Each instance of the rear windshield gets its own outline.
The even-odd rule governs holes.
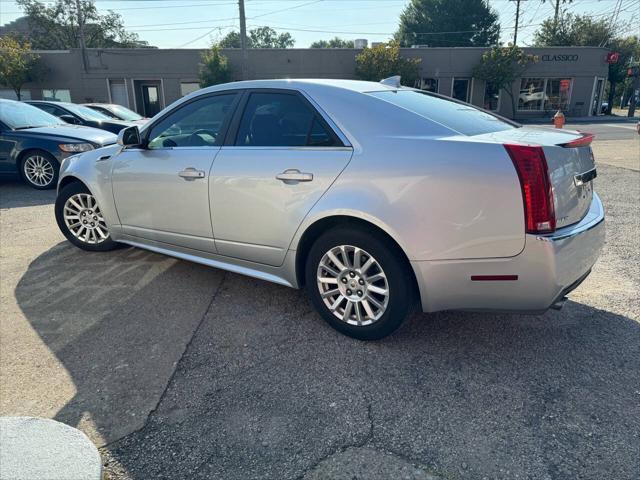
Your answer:
[[[516,128],[515,126],[491,114],[476,108],[470,105],[461,103],[413,90],[404,90],[392,91],[382,91],[370,92],[371,95],[413,112],[419,115],[436,122],[464,135],[472,136]]]

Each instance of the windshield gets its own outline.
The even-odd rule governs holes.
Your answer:
[[[123,120],[130,121],[135,121],[143,119],[143,117],[131,110],[125,107],[118,105],[111,105],[107,108],[110,110],[118,117]]]
[[[470,105],[413,90],[399,90],[397,91],[376,91],[369,94],[400,107],[406,109],[464,135],[471,136],[517,128],[512,124],[491,114]]]
[[[24,103],[13,101],[0,101],[0,120],[9,127],[13,129],[20,129],[25,128],[50,126],[64,124],[60,119],[33,106]]]
[[[113,120],[106,115],[96,111],[88,107],[81,105],[68,103],[64,104],[64,108],[75,114],[80,117],[86,120],[94,120],[98,121]]]

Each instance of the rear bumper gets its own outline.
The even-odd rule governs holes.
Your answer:
[[[549,235],[526,235],[525,248],[518,256],[506,258],[411,262],[419,284],[423,311],[428,312],[453,309],[530,312],[540,312],[547,309],[586,278],[600,253],[605,241],[604,209],[598,196],[594,193],[588,214],[578,223],[561,229]],[[517,275],[517,280],[481,281],[472,281],[470,276],[505,276]]]

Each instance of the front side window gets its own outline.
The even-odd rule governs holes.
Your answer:
[[[335,146],[334,136],[327,130],[317,117],[314,111],[310,109],[298,95],[283,93],[268,93],[252,93],[246,105],[237,134],[235,145],[240,146],[266,146],[271,147],[294,146]]]
[[[499,102],[500,90],[495,84],[490,82],[485,82],[485,88],[483,104],[483,109],[491,111],[497,111],[499,107]]]
[[[59,117],[63,115],[68,115],[68,112],[56,106],[47,104],[36,104],[37,107],[46,112],[52,115]]]
[[[162,148],[215,146],[218,142],[218,136],[222,126],[231,113],[231,106],[237,94],[226,94],[215,96],[204,97],[193,101],[173,112],[152,127],[148,137],[148,148],[155,149]]]

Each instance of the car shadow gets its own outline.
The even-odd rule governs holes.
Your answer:
[[[52,204],[55,202],[56,194],[56,189],[46,190],[39,190],[31,188],[19,179],[0,179],[0,209],[16,208]]]
[[[85,430],[98,445],[108,444],[107,455],[130,478],[298,478],[328,455],[354,445],[371,445],[455,478],[632,478],[640,469],[638,450],[640,382],[640,325],[630,318],[569,301],[562,311],[533,316],[462,313],[415,314],[395,335],[378,342],[359,342],[336,333],[314,313],[301,292],[135,249],[124,249],[102,254],[84,253],[62,242],[34,260],[16,287],[15,296],[28,321],[69,374],[77,393],[54,418]]]

